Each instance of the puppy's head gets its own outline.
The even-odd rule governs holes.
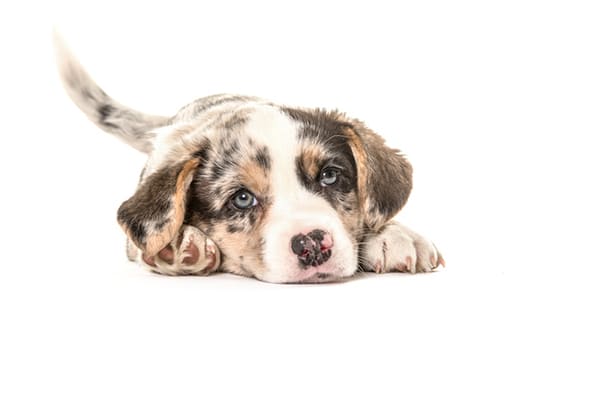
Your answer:
[[[220,248],[222,257],[221,269],[271,282],[319,282],[333,280],[352,275],[358,267],[360,243],[364,235],[378,231],[405,203],[411,189],[411,167],[403,156],[386,146],[381,138],[357,121],[335,112],[284,108],[247,98],[212,99],[185,107],[173,120],[173,124],[159,129],[155,134],[153,149],[136,193],[120,207],[118,218],[131,240],[147,254],[156,254],[174,238],[182,224],[194,225],[204,231]]]
[[[59,71],[67,92],[76,105],[96,124],[149,156],[136,193],[119,208],[118,219],[132,242],[147,255],[153,256],[176,238],[183,224],[193,225],[204,231],[220,248],[223,270],[274,282],[317,282],[337,279],[353,274],[358,266],[359,247],[364,236],[378,231],[405,203],[411,188],[411,167],[401,155],[385,146],[383,140],[357,120],[348,119],[340,113],[279,107],[255,98],[221,95],[201,99],[183,108],[172,118],[148,115],[126,107],[110,98],[90,77],[57,36],[55,38]]]

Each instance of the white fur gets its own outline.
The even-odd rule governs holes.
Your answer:
[[[365,245],[363,257],[366,263],[365,267],[378,273],[385,272],[396,271],[416,273],[417,272],[430,272],[439,266],[444,264],[443,258],[431,241],[401,224],[395,221],[390,221],[380,233],[370,238]]]
[[[338,277],[349,276],[355,272],[357,265],[357,254],[349,234],[344,227],[337,213],[325,199],[305,189],[297,179],[295,159],[301,152],[298,139],[298,125],[274,107],[261,107],[254,112],[246,128],[257,142],[265,144],[269,148],[271,156],[271,183],[274,202],[271,206],[264,227],[265,250],[264,259],[267,269],[265,275],[259,278],[272,282],[305,281],[318,274],[331,273]],[[334,244],[331,258],[322,265],[303,270],[298,267],[298,260],[291,250],[291,238],[298,233],[307,233],[315,229],[321,229],[332,234]]]

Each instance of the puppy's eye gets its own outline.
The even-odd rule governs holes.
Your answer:
[[[338,178],[339,171],[337,169],[333,168],[326,168],[321,171],[320,176],[320,182],[321,186],[325,187],[330,186],[336,183]]]
[[[250,208],[255,206],[259,203],[256,198],[252,193],[245,189],[243,189],[236,192],[231,199],[233,206],[241,210]]]

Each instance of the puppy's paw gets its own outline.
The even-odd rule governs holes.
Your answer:
[[[138,255],[137,260],[142,264],[148,267],[153,271],[161,274],[170,275],[207,275],[217,270],[220,264],[220,252],[216,244],[201,231],[193,226],[185,225],[181,229],[179,235],[168,245],[157,254],[153,256],[149,256],[138,250]]]
[[[431,241],[402,225],[396,222],[392,221],[379,233],[367,239],[363,252],[363,267],[367,270],[374,271],[378,273],[390,272],[394,271],[415,273],[418,272],[431,272],[440,265],[446,266],[444,260],[435,246]]]

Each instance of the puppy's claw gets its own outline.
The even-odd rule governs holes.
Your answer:
[[[414,263],[413,260],[414,259],[410,256],[406,256],[405,261],[405,263],[407,267],[407,272],[415,273],[416,271],[416,259]]]
[[[374,266],[374,272],[377,273],[381,273],[383,272],[383,268],[382,263],[381,261],[377,261]]]
[[[438,253],[438,262],[436,266],[442,265],[443,268],[447,267],[446,266],[445,260],[444,259],[440,253]]]

